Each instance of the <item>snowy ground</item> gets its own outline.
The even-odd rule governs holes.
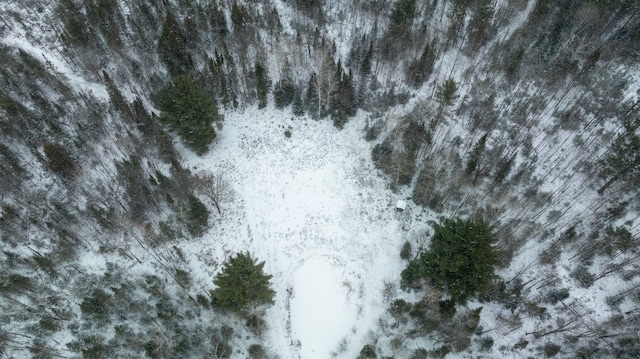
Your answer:
[[[384,280],[397,280],[403,265],[399,257],[400,248],[404,240],[403,223],[408,222],[409,211],[401,214],[393,209],[396,199],[388,189],[386,182],[375,170],[370,158],[371,145],[363,140],[364,114],[352,120],[340,132],[327,120],[317,121],[305,118],[293,119],[288,111],[253,109],[240,113],[226,114],[224,126],[208,153],[201,158],[187,155],[187,164],[194,171],[222,171],[235,190],[234,200],[225,203],[221,217],[214,211],[213,227],[200,242],[185,249],[193,257],[199,258],[201,278],[209,283],[214,272],[211,263],[222,263],[227,255],[240,251],[248,250],[261,260],[266,261],[265,270],[273,275],[272,284],[277,293],[276,304],[266,312],[273,352],[284,358],[325,358],[333,356],[353,359],[367,341],[367,331],[375,326],[375,321],[385,309],[382,294]],[[291,138],[285,137],[285,130],[290,130]]]

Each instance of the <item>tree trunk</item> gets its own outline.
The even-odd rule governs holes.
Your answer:
[[[618,178],[614,176],[609,179],[597,192],[600,195],[602,195],[610,185],[612,185],[617,179]]]

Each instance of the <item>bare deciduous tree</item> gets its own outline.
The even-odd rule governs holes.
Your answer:
[[[221,213],[220,203],[226,201],[230,201],[233,197],[233,190],[221,171],[216,171],[215,173],[201,172],[194,176],[195,180],[196,189],[211,200],[219,213],[220,215]]]

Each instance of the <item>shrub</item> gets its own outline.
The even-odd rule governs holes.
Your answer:
[[[552,343],[546,343],[543,348],[544,355],[547,357],[553,357],[557,355],[560,352],[561,348],[559,345]]]
[[[451,349],[449,346],[445,345],[442,346],[430,352],[430,355],[435,358],[444,358],[449,352],[450,354]]]
[[[255,334],[259,336],[261,336],[264,332],[266,329],[266,321],[259,314],[253,313],[246,320],[246,326]]]
[[[411,304],[407,303],[405,300],[401,299],[395,299],[397,300],[393,301],[389,309],[390,314],[394,316],[394,317],[398,317],[403,315],[407,313],[411,310]]]
[[[192,236],[199,236],[203,234],[206,229],[208,225],[208,221],[209,213],[205,205],[194,195],[190,194],[188,197],[188,206],[186,212],[186,222],[187,228],[189,232]]]
[[[591,273],[589,271],[587,267],[582,264],[574,269],[570,275],[574,279],[584,288],[589,288],[593,284],[595,280],[595,276]]]
[[[480,350],[483,351],[488,351],[492,348],[494,344],[494,340],[493,338],[489,336],[485,336],[480,339]]]
[[[412,249],[411,244],[407,241],[406,240],[400,252],[400,255],[401,259],[406,260],[407,260],[411,257]]]
[[[95,316],[99,318],[104,319],[108,316],[110,310],[111,304],[111,296],[102,290],[100,289],[95,289],[90,296],[84,298],[80,306],[81,311],[85,315]]]
[[[57,143],[48,142],[43,145],[45,155],[47,158],[47,164],[50,170],[62,177],[69,179],[74,177],[77,171],[76,161],[65,147]]]
[[[560,288],[562,289],[553,288],[546,293],[545,297],[545,301],[549,303],[554,305],[558,303],[558,302],[568,298],[569,296],[569,289],[567,288]]]
[[[258,344],[252,344],[248,349],[249,354],[250,358],[255,359],[264,359],[268,358],[265,348]]]
[[[427,359],[428,357],[428,353],[426,349],[422,348],[417,348],[419,349],[414,350],[410,358],[411,359]]]
[[[370,344],[366,344],[368,345],[364,345],[360,352],[360,353],[357,358],[358,359],[376,359],[377,357],[374,346]]]

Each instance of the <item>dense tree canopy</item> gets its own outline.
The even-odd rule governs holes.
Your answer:
[[[462,304],[475,295],[487,289],[494,277],[494,267],[499,263],[496,249],[493,247],[494,238],[491,227],[485,223],[459,219],[446,219],[443,225],[435,224],[434,233],[429,251],[423,253],[417,258],[409,263],[408,267],[402,272],[402,281],[405,286],[414,284],[421,279],[428,279],[436,286],[449,293],[453,302]]]
[[[218,108],[213,96],[204,90],[191,78],[187,76],[179,76],[174,79],[173,85],[160,91],[158,95],[159,108],[163,111],[159,121],[169,125],[170,129],[179,135],[187,146],[199,155],[203,154],[216,136],[215,130],[212,126],[213,122],[221,121],[222,117],[218,112]]]
[[[273,299],[275,292],[271,289],[270,280],[272,276],[264,273],[263,269],[265,262],[258,263],[249,253],[239,253],[228,259],[222,270],[215,278],[214,283],[217,287],[212,293],[212,301],[214,306],[234,312],[240,312],[251,307],[274,303]]]

